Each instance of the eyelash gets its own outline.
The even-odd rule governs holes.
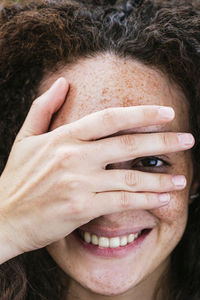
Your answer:
[[[138,167],[137,164],[138,160],[140,164],[141,162],[147,160],[145,161],[155,160],[153,161],[158,161],[162,162],[163,165],[161,166],[139,166],[139,168],[146,168],[150,169],[149,168],[153,169],[157,168],[155,169],[164,168],[166,166],[170,166],[170,164],[166,161],[160,158],[153,156],[149,157],[145,157],[136,159],[132,165],[132,167]]]

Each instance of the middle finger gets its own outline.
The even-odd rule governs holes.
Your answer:
[[[134,134],[117,136],[103,139],[96,141],[90,142],[87,152],[93,162],[99,166],[104,167],[108,164],[131,160],[135,158],[140,157],[170,153],[187,150],[193,147],[195,141],[193,135],[189,133],[181,133],[165,132],[163,133]]]

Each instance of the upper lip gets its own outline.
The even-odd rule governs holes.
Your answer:
[[[78,228],[81,230],[94,234],[98,236],[111,237],[123,236],[128,235],[132,233],[137,233],[145,229],[152,229],[155,225],[150,224],[146,226],[139,226],[124,228],[117,228],[113,229],[106,227],[102,227],[95,225],[90,226],[86,224]]]

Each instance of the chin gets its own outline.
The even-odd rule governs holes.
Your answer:
[[[110,296],[115,296],[128,293],[143,282],[148,281],[148,279],[156,269],[160,268],[160,271],[156,270],[157,277],[160,277],[160,275],[163,271],[164,256],[158,259],[158,252],[160,255],[160,251],[159,247],[155,247],[157,239],[157,230],[156,227],[153,229],[145,232],[129,245],[128,244],[121,254],[117,248],[112,252],[108,251],[108,253],[102,248],[99,253],[97,249],[89,248],[92,246],[87,244],[74,232],[64,239],[48,246],[48,251],[53,258],[60,267],[71,279],[79,289],[87,290],[95,294]]]
[[[91,262],[87,264],[80,265],[79,272],[72,272],[71,277],[78,285],[87,290],[95,294],[109,296],[115,296],[120,295],[126,293],[130,290],[136,286],[144,279],[142,270],[139,272],[142,274],[138,274],[139,270],[133,271],[134,269],[133,262],[131,265],[128,261],[126,265],[120,262],[116,262],[105,262],[101,264],[96,265]],[[66,271],[69,275],[69,269],[66,269]]]
[[[136,281],[125,278],[120,274],[118,272],[118,274],[110,272],[111,273],[102,272],[102,274],[96,274],[92,279],[87,281],[85,280],[81,281],[79,278],[79,284],[81,284],[81,286],[95,294],[107,296],[113,296],[122,295],[126,293],[133,288],[138,284]]]

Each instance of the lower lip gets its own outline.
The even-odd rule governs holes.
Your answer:
[[[90,244],[92,243],[87,243],[83,240],[81,238],[75,230],[74,233],[73,233],[76,238],[76,239],[83,248],[93,254],[98,256],[109,257],[119,257],[127,255],[130,252],[132,252],[140,247],[144,241],[150,233],[152,229],[150,229],[135,240],[131,243],[127,244],[126,246],[122,246],[114,248],[108,248],[100,247],[96,245]]]

